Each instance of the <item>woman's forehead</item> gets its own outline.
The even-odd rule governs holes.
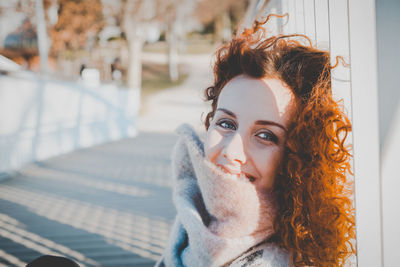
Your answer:
[[[253,117],[260,119],[276,120],[280,122],[286,122],[291,114],[291,112],[294,108],[295,97],[290,88],[284,84],[281,80],[273,78],[256,79],[245,75],[240,75],[228,82],[222,90],[218,100],[217,107],[230,110],[231,111],[239,116],[242,115],[249,119]]]

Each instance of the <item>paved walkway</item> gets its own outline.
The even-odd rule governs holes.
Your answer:
[[[155,261],[161,254],[168,237],[169,228],[175,213],[171,199],[170,178],[170,152],[177,137],[171,134],[147,133],[137,137],[78,151],[45,161],[32,164],[22,169],[16,177],[0,182],[0,262],[8,266],[21,266],[42,254],[60,254],[77,260],[80,264],[88,266],[153,266]]]
[[[154,96],[147,104],[147,111],[139,120],[140,134],[136,137],[77,151],[44,161],[31,164],[20,170],[16,176],[0,182],[0,266],[25,266],[26,263],[43,254],[63,255],[76,260],[82,266],[153,266],[163,251],[175,213],[171,198],[170,153],[177,137],[171,132],[181,123],[188,122],[198,129],[202,129],[200,115],[205,110],[199,96],[210,80],[209,71],[209,57],[194,56],[185,59],[190,72],[189,78],[182,86],[166,90]]]

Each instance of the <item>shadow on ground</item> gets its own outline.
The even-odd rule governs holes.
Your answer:
[[[0,262],[8,266],[25,266],[26,263],[43,254],[62,255],[75,260],[83,266],[153,266],[163,251],[175,213],[171,196],[170,154],[177,137],[173,134],[143,133],[137,137],[77,151],[44,161],[31,164],[20,170],[16,176],[0,183]]]

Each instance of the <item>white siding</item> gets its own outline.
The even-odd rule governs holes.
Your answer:
[[[384,266],[398,266],[400,259],[400,210],[399,206],[400,200],[400,196],[398,188],[400,187],[400,158],[399,154],[400,148],[400,94],[399,85],[400,69],[399,65],[400,59],[400,53],[398,52],[400,41],[400,1],[396,0],[377,0],[377,29],[378,63],[379,109],[379,120],[381,152],[382,205],[383,220]]]
[[[314,5],[315,13],[315,17],[316,39],[316,44],[318,48],[328,50],[329,48],[330,39],[329,34],[330,33],[329,28],[330,27],[329,20],[329,13],[328,0],[317,0]]]
[[[329,6],[329,29],[330,41],[331,65],[336,65],[337,56],[341,56],[348,65],[350,63],[349,50],[349,41],[347,0],[330,0],[328,4]],[[334,94],[338,100],[343,100],[348,116],[351,117],[351,95],[350,72],[350,68],[340,63],[337,67],[332,70],[332,89]]]
[[[315,15],[314,0],[305,0],[303,1],[304,5],[304,9],[303,7],[304,13],[304,33],[315,42]]]
[[[352,120],[353,127],[354,167],[357,240],[357,264],[353,258],[350,265],[369,266],[382,266],[381,215],[379,160],[377,92],[377,71],[375,21],[375,0],[282,0],[281,7],[282,13],[289,13],[289,22],[283,30],[285,34],[297,33],[304,34],[310,37],[318,48],[331,51],[331,65],[336,64],[336,57],[341,56],[350,66],[340,65],[332,71],[332,87],[334,95],[337,100],[342,100],[347,114]]]
[[[358,262],[359,266],[382,266],[381,211],[379,163],[379,133],[377,99],[377,68],[376,45],[375,12],[375,0],[351,0],[349,4],[349,16],[351,75],[353,110],[354,159],[356,199],[356,215]]]

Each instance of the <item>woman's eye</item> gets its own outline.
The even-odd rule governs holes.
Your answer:
[[[225,129],[236,130],[236,127],[234,123],[230,121],[224,120],[220,120],[222,121],[217,122],[217,125]]]
[[[263,140],[267,141],[271,141],[275,143],[279,142],[278,141],[278,138],[272,133],[268,131],[263,131],[265,132],[261,132],[256,135],[258,137],[262,139]]]

